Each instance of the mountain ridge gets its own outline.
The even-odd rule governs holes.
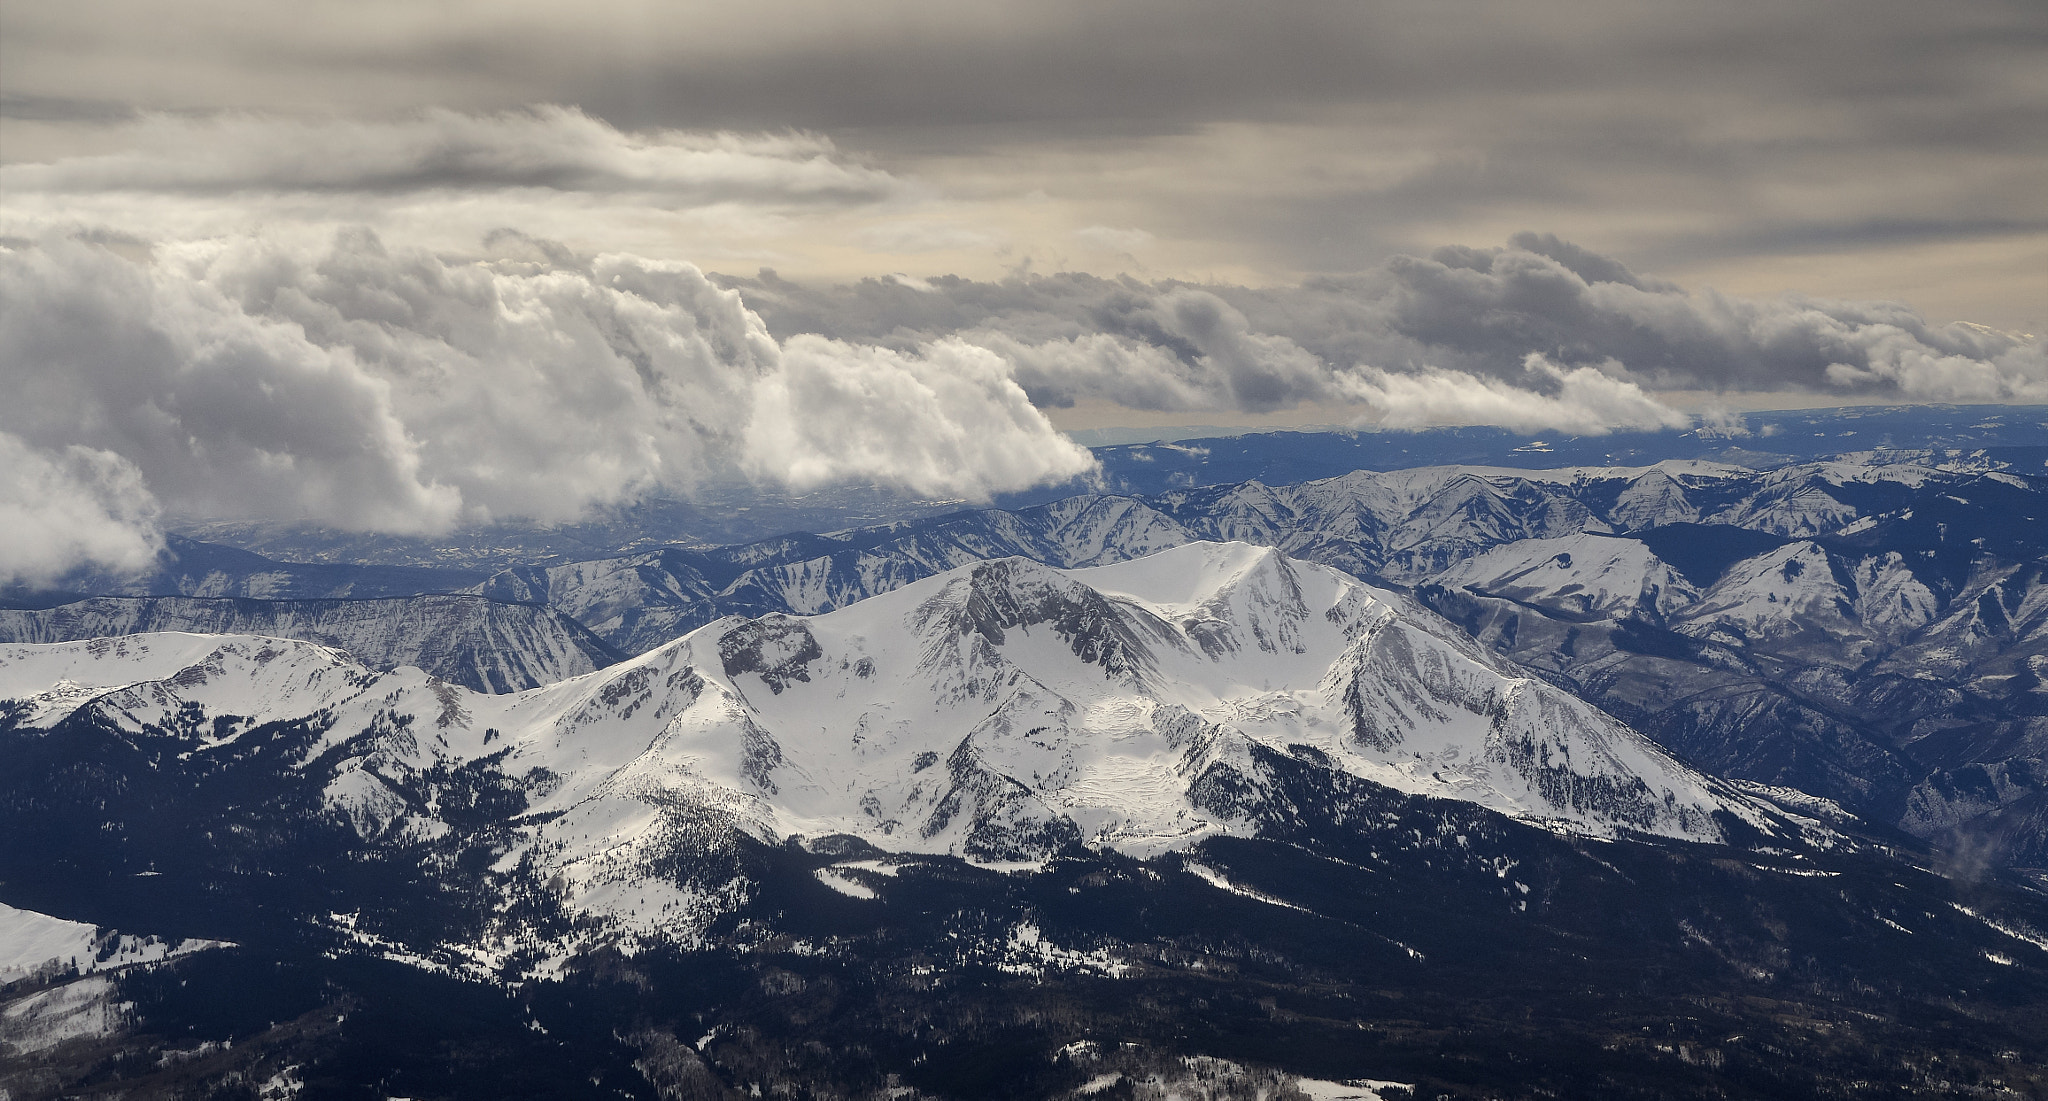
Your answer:
[[[510,604],[472,595],[450,594],[407,597],[261,600],[229,597],[94,597],[40,610],[0,609],[0,643],[47,642],[168,631],[228,635],[248,634],[290,637],[345,649],[373,668],[387,670],[402,665],[415,665],[440,678],[484,692],[518,691],[593,671],[624,657],[575,621],[542,606]]]

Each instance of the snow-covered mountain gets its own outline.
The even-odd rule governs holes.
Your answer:
[[[95,597],[47,609],[0,609],[0,642],[54,642],[156,632],[287,637],[345,649],[366,666],[381,670],[414,665],[440,678],[484,692],[518,691],[594,671],[622,657],[575,621],[549,608],[499,602],[466,595],[430,595],[404,598],[281,601],[185,597]]]
[[[2046,966],[2048,908],[1993,876],[1955,885],[1824,798],[1703,776],[1599,709],[1528,672],[1400,594],[1263,546],[1193,541],[1138,559],[1064,570],[1016,556],[971,562],[818,616],[725,616],[620,664],[517,694],[477,693],[409,666],[378,672],[338,648],[274,637],[157,633],[0,647],[0,882],[12,903],[86,920],[18,922],[68,954],[88,931],[141,966],[0,982],[1,1089],[32,1096],[136,1077],[189,1094],[254,1083],[266,1097],[342,1082],[415,1096],[701,1096],[1093,1097],[1135,1081],[1331,1097],[1335,1078],[1454,1087],[1485,1052],[1511,1045],[1514,1072],[1561,1096],[1630,1096],[1646,1067],[1700,1077],[1702,1097],[1736,1074],[1777,1095],[1821,1095],[1847,1083],[2026,1073]],[[1606,660],[1594,636],[1637,629],[1660,560],[1591,534],[1520,565],[1498,557],[1466,584],[1502,586],[1527,603],[1455,590],[1538,623],[1579,630],[1588,662]],[[1416,1049],[1397,1039],[1435,1005],[1469,1022]],[[1523,1020],[1521,991],[1566,992],[1594,1009]],[[146,960],[174,938],[234,941],[240,947]],[[1535,613],[1579,592],[1597,593],[1578,622]],[[1905,997],[1936,1024],[1896,1024],[1882,1012]],[[107,941],[99,926],[160,931],[162,942]],[[1645,1035],[1642,1021],[1670,1019],[1692,1031]],[[1188,1045],[1176,1039],[1190,1020],[1216,1024]]]
[[[0,1005],[0,1067],[11,1063],[27,1066],[34,1057],[69,1044],[87,1043],[122,1032],[130,1023],[131,1005],[121,1000],[110,977],[131,968],[146,968],[226,945],[219,941],[129,935],[87,923],[66,920],[0,903],[0,991],[13,986],[29,987],[33,992]]]
[[[49,976],[72,974],[83,975],[172,959],[188,953],[223,946],[213,941],[171,941],[155,936],[136,936],[0,904],[0,986]]]
[[[1198,536],[1138,500],[1090,496],[1063,500],[1020,513],[988,509],[929,522],[818,536],[793,536],[711,551],[666,550],[607,559],[503,570],[472,591],[500,600],[541,602],[560,609],[624,652],[641,653],[723,615],[780,612],[809,615],[836,608],[970,562],[1015,555],[1067,568],[1118,561],[1191,541]]]
[[[1678,571],[1660,559],[1641,541],[1603,532],[1583,532],[1569,536],[1527,539],[1497,546],[1463,561],[1431,579],[1437,585],[1480,592],[1529,606],[1558,619],[1581,620],[1639,615],[1660,619],[1697,603],[1700,594]]]
[[[1723,841],[1732,823],[1774,831],[1771,809],[1688,768],[1619,722],[1541,680],[1515,675],[1423,611],[1340,572],[1245,544],[1195,543],[1126,563],[1064,571],[1015,557],[972,564],[819,617],[726,618],[613,668],[516,695],[486,696],[409,669],[379,674],[332,647],[259,637],[146,634],[61,644],[0,646],[0,689],[19,728],[87,721],[188,754],[258,753],[250,732],[298,724],[318,733],[292,751],[329,813],[366,840],[434,838],[464,826],[422,778],[469,771],[471,783],[519,791],[520,826],[498,864],[529,883],[560,878],[575,907],[647,934],[676,935],[684,912],[716,913],[729,883],[682,890],[654,870],[726,829],[771,842],[793,836],[854,836],[884,851],[1037,861],[1075,843],[1142,855],[1261,830],[1276,810],[1274,759],[1400,791],[1461,801],[1577,834]]]

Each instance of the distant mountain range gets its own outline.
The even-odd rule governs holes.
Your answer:
[[[215,635],[261,635],[306,640],[346,650],[357,660],[380,671],[409,665],[476,691],[517,692],[596,670],[624,657],[573,620],[553,610],[465,595],[421,595],[356,599],[263,600],[234,597],[153,596],[88,598],[45,609],[0,609],[0,643],[40,643],[168,631]]]
[[[169,570],[125,585],[150,592],[346,594],[465,583],[474,605],[445,600],[413,614],[384,605],[352,611],[350,629],[314,628],[338,606],[287,630],[273,609],[154,605],[149,617],[103,604],[0,613],[0,637],[53,640],[133,629],[212,625],[233,633],[279,633],[345,647],[379,668],[410,662],[470,688],[518,689],[649,649],[725,615],[819,614],[971,562],[1016,555],[1066,569],[1115,562],[1203,539],[1255,542],[1412,595],[1495,652],[1624,718],[1701,769],[1721,775],[1813,791],[1878,820],[2003,863],[2048,867],[2048,479],[1979,456],[1879,451],[1760,471],[1703,461],[1544,470],[1456,467],[1354,473],[1291,487],[1248,483],[1140,497],[1087,494],[1021,510],[983,509],[868,529],[502,570],[496,574],[342,565],[295,566],[181,540]],[[457,631],[442,616],[457,606],[468,616]]]

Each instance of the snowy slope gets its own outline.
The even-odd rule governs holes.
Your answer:
[[[1499,546],[1457,564],[1434,579],[1434,583],[1512,600],[1564,619],[1621,617],[1640,612],[1661,618],[1696,601],[1698,591],[1639,540],[1592,533],[1583,533],[1567,537],[1523,540]]]
[[[70,921],[0,903],[0,986],[31,978],[50,978],[69,973],[85,974],[164,960],[223,945],[219,942],[204,940],[166,940],[152,936],[141,937],[120,934],[85,923]]]
[[[165,731],[191,725],[179,716],[202,713],[209,718],[205,738],[230,739],[236,727],[311,715],[359,695],[381,677],[339,649],[287,639],[178,633],[151,633],[46,645],[26,644],[0,645],[0,698],[13,701],[12,718],[20,727],[49,727],[87,706],[128,731],[140,733],[151,725]],[[416,670],[402,670],[396,675],[429,680]]]
[[[1689,632],[1718,637],[1738,643],[1754,640],[1778,640],[1795,635],[1825,633],[1840,637],[1855,633],[1855,604],[1851,581],[1838,572],[1838,563],[1813,542],[1795,542],[1733,565],[1688,614]]]

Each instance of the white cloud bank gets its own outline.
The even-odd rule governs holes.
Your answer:
[[[1534,353],[1525,359],[1526,372],[1553,385],[1553,392],[1540,392],[1460,371],[1436,369],[1400,374],[1368,367],[1358,370],[1346,385],[1353,397],[1374,407],[1379,428],[1408,429],[1445,424],[1494,425],[1531,433],[1549,428],[1578,435],[1603,435],[1614,430],[1649,430],[1691,427],[1693,418],[1664,404],[1635,384],[1592,367],[1563,368]]]
[[[455,263],[422,251],[389,248],[361,230],[310,253],[256,240],[161,245],[146,265],[77,241],[55,240],[0,249],[0,379],[13,399],[0,406],[0,433],[42,465],[22,464],[8,490],[24,517],[56,516],[63,472],[101,487],[79,514],[23,526],[25,544],[0,546],[0,573],[45,577],[68,560],[126,565],[155,538],[151,500],[178,514],[310,521],[349,529],[422,534],[507,516],[562,522],[656,489],[685,492],[708,479],[741,478],[800,489],[847,482],[883,484],[923,495],[976,498],[1088,472],[1094,460],[1051,427],[993,353],[953,340],[904,351],[804,336],[778,344],[739,300],[688,264],[603,255],[584,270],[521,262]],[[107,534],[95,516],[127,531],[129,543]]]
[[[49,583],[80,562],[94,562],[125,572],[146,568],[162,545],[156,529],[157,506],[135,465],[115,454],[75,446],[49,451],[37,449],[11,434],[0,432],[0,585]]]

